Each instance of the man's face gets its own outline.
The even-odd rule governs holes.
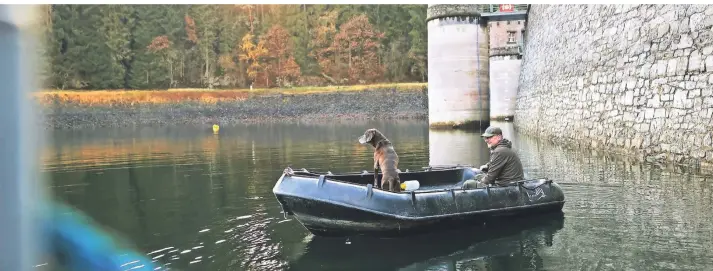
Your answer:
[[[500,141],[500,139],[503,137],[500,135],[493,135],[495,136],[488,137],[484,137],[484,140],[490,149],[492,146],[496,146]]]

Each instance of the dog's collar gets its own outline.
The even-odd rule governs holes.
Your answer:
[[[374,146],[376,147],[384,145],[390,144],[390,141],[387,139],[382,139],[378,141],[377,141]]]

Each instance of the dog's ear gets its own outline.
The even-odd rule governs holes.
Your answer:
[[[370,142],[373,138],[374,134],[374,131],[372,130],[370,130],[365,133],[365,138],[366,142]]]

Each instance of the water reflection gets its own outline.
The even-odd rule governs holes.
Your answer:
[[[499,121],[490,121],[490,126],[493,126],[498,127],[502,130],[504,138],[510,139],[514,141],[513,144],[515,144],[515,142],[516,136],[513,122]]]
[[[182,270],[238,270],[323,269],[376,268],[415,270],[537,270],[590,270],[594,269],[619,270],[709,270],[713,265],[713,231],[710,226],[713,216],[713,185],[711,177],[691,172],[668,171],[658,167],[595,152],[578,151],[518,134],[509,123],[494,122],[512,142],[522,161],[526,176],[534,178],[546,177],[561,183],[567,199],[563,227],[546,242],[545,226],[524,227],[501,235],[480,232],[448,233],[441,237],[388,241],[340,240],[332,243],[314,238],[297,222],[283,215],[270,190],[286,165],[335,171],[359,171],[373,166],[371,149],[355,141],[366,128],[378,128],[391,139],[399,152],[401,169],[414,169],[429,164],[454,163],[481,164],[487,162],[488,151],[478,133],[429,131],[426,123],[400,121],[329,124],[315,123],[223,126],[216,136],[209,127],[179,127],[61,132],[53,136],[54,143],[43,155],[55,197],[84,211],[103,225],[114,230],[164,266]],[[51,270],[51,265],[44,265],[37,270]]]
[[[486,144],[480,135],[482,131],[444,130],[428,130],[429,160],[430,165],[443,165],[462,164],[478,166],[485,164],[489,161],[489,151]],[[491,121],[490,125],[499,127],[503,132],[503,136],[513,142],[513,147],[517,150],[517,140],[512,122]]]
[[[524,158],[525,170],[534,176],[541,177],[547,176],[563,184],[567,200],[564,211],[569,219],[563,237],[568,241],[555,244],[552,252],[555,256],[562,253],[577,254],[576,261],[567,266],[607,266],[613,269],[638,269],[645,264],[652,269],[702,270],[709,269],[713,262],[710,257],[713,231],[709,224],[713,219],[710,209],[713,205],[711,177],[688,173],[680,174],[664,171],[653,165],[637,163],[635,160],[593,152],[574,151],[561,146],[520,135],[521,152],[527,154]],[[616,245],[612,244],[612,240],[616,240]]]
[[[313,270],[317,265],[322,270],[430,270],[435,267],[439,270],[510,270],[517,265],[519,270],[524,267],[529,270],[539,270],[543,268],[541,259],[534,263],[530,260],[539,258],[537,250],[541,247],[552,246],[553,235],[563,227],[564,217],[561,212],[537,217],[487,225],[475,225],[469,228],[399,239],[380,239],[364,237],[356,238],[330,238],[314,237],[308,243],[302,256],[290,263],[290,270]],[[353,265],[357,261],[360,265]],[[485,265],[489,268],[482,269]]]
[[[478,166],[488,162],[489,157],[486,143],[480,137],[478,132],[470,132],[459,130],[429,130],[428,136],[429,154],[429,161],[430,165],[444,165],[461,164]]]

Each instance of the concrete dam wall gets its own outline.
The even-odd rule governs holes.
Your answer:
[[[638,155],[649,160],[663,160],[710,167],[713,161],[713,5],[532,5],[528,16],[524,51],[514,118],[515,127],[520,132],[575,145]]]

